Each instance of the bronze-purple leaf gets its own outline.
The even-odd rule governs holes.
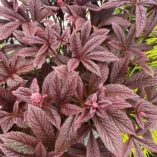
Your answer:
[[[28,125],[29,125],[34,133],[35,135],[36,133],[37,138],[41,140],[45,143],[47,144],[48,143],[53,141],[54,137],[54,131],[53,127],[48,118],[43,110],[33,105],[29,105],[28,107],[27,118]],[[51,140],[50,141],[46,141],[50,138],[51,136]]]
[[[99,157],[100,155],[100,151],[99,146],[92,132],[91,132],[89,136],[89,137],[87,145],[87,151],[86,156],[89,157]]]

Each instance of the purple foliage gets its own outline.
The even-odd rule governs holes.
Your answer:
[[[153,153],[157,153],[157,146],[153,141],[150,132],[157,127],[157,70],[148,66],[148,59],[145,53],[153,47],[144,43],[157,23],[157,0],[151,0],[63,0],[1,0],[2,6],[0,6],[0,43],[5,43],[0,49],[0,145],[0,156],[9,157],[121,157],[128,157],[133,147],[136,157],[140,157],[144,156],[142,151],[143,147],[148,149]],[[121,136],[123,133],[128,135],[128,140],[124,143]],[[131,75],[129,73],[136,66],[141,67]],[[121,10],[121,5],[125,8]]]

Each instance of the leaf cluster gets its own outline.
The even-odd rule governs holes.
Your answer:
[[[145,44],[150,37],[150,34],[157,24],[157,0],[110,0],[106,1],[102,0],[59,0],[55,1],[45,0],[1,0],[0,13],[0,43],[4,43],[0,50],[0,152],[0,156],[7,157],[128,157],[133,152],[136,157],[144,157],[143,150],[146,149],[153,153],[157,153],[157,145],[153,142],[153,138],[151,132],[157,128],[157,69],[149,66],[146,52],[152,50],[154,43]],[[122,134],[128,137],[124,143]],[[135,70],[138,65],[139,69]]]

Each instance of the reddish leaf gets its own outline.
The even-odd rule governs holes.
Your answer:
[[[135,155],[138,157],[144,157],[144,153],[143,155],[141,148],[138,144],[135,143],[137,142],[132,142],[134,143]]]
[[[0,6],[0,12],[1,16],[5,17],[7,19],[17,21],[15,20],[25,21],[25,18],[20,15],[16,12],[15,12],[10,9],[9,8]]]
[[[155,73],[154,77],[152,77],[147,74],[146,74],[142,71],[139,72],[137,72],[132,75],[125,83],[125,85],[131,88],[146,87],[152,86],[156,84],[157,82],[157,75],[155,70]]]
[[[41,68],[46,59],[45,53],[46,55],[48,52],[47,53],[48,49],[48,45],[46,44],[44,45],[39,49],[38,53],[35,58],[34,63],[34,67]]]
[[[62,113],[67,116],[70,116],[75,115],[83,111],[83,109],[78,106],[71,104],[64,104],[61,109]]]
[[[68,99],[69,97],[73,95],[76,89],[77,85],[78,75],[75,73],[72,74],[74,75],[68,75],[67,79],[64,81],[68,81],[67,82],[62,88],[61,93],[61,99],[64,100]]]
[[[20,23],[21,22],[15,21],[14,22],[10,22],[0,27],[0,40],[2,40],[8,38],[13,32],[15,30],[19,27]]]
[[[0,124],[2,129],[4,133],[8,132],[13,126],[15,121],[15,116],[12,114],[10,114],[4,111],[0,111]]]
[[[32,81],[30,88],[33,93],[39,93],[40,91],[40,90],[37,79],[35,77]]]
[[[90,71],[94,73],[99,76],[101,76],[100,70],[97,64],[96,64],[92,61],[88,59],[85,59],[81,60],[81,63]]]
[[[145,147],[154,153],[157,149],[157,146],[152,142],[151,131],[157,127],[157,103],[156,98],[157,70],[150,68],[147,53],[154,47],[156,41],[145,44],[151,32],[151,37],[155,37],[156,33],[153,30],[157,21],[157,4],[156,0],[103,0],[99,1],[95,0],[57,0],[1,0],[0,13],[0,45],[0,119],[1,135],[4,136],[10,131],[19,131],[28,133],[25,141],[30,140],[29,136],[31,135],[39,139],[33,146],[17,142],[4,142],[1,140],[1,149],[0,156],[17,157],[43,157],[59,157],[63,156],[74,157],[84,157],[88,156],[105,157],[128,157],[134,147],[134,155],[143,157],[142,151]],[[121,133],[128,133],[128,141],[122,146]]]
[[[10,63],[13,71],[14,69],[18,75],[19,73],[19,75],[30,71],[33,69],[32,64],[32,60],[27,59],[29,60],[22,58],[24,57],[18,57],[16,56],[10,59]]]
[[[11,147],[4,144],[1,144],[0,147],[3,152],[4,153],[2,157],[11,157],[9,156],[14,157],[19,157],[23,156],[23,153],[16,152],[13,150],[9,148]],[[30,155],[31,155],[34,153],[32,152],[27,153]],[[5,154],[5,155],[4,156],[4,154]]]
[[[40,45],[45,44],[45,40],[39,37],[34,35],[29,35],[31,36],[23,36],[21,40],[22,42],[27,43],[30,45],[38,44],[42,44]]]
[[[57,111],[56,108],[55,108],[52,106],[46,106],[42,109],[46,112],[46,116],[47,115],[50,122],[58,129],[60,129],[61,123],[61,119],[60,115]]]
[[[93,38],[90,38],[85,44],[82,51],[87,54],[87,53],[92,51],[97,47],[103,43],[103,41],[107,38],[102,35],[98,35]]]
[[[88,140],[87,147],[87,152],[86,157],[99,157],[100,155],[99,145],[98,144],[95,138],[94,137],[93,133],[91,132]]]
[[[80,77],[79,75],[78,78],[76,90],[76,94],[75,94],[77,98],[78,96],[78,98],[81,102],[83,100],[84,86],[82,79]]]
[[[81,39],[83,46],[90,35],[91,29],[91,24],[89,20],[87,21],[86,21],[83,25],[81,29]]]
[[[93,41],[92,38],[98,37],[99,39],[102,38],[105,40],[107,37],[108,32],[109,34],[109,30],[107,29],[99,29],[97,30],[90,35],[88,39],[90,42],[90,40]],[[88,45],[91,43],[89,42],[88,41],[89,44]],[[96,45],[99,46],[101,45]],[[100,42],[99,40],[98,42]]]
[[[86,149],[84,145],[82,144],[76,144],[74,145],[68,150],[67,155],[70,157],[86,157]]]
[[[63,67],[61,66],[56,69],[55,68],[55,73],[53,72],[48,75],[45,80],[43,84],[43,93],[46,93],[52,96],[53,100],[58,102],[62,104],[63,104],[75,93],[77,85],[78,75],[77,73],[73,71],[69,72],[68,71],[67,67]],[[59,79],[60,75],[63,78]]]
[[[42,90],[44,94],[48,94],[52,96],[54,98],[52,99],[58,100],[61,94],[61,82],[58,77],[54,72],[52,72],[48,74],[44,81],[43,85]]]
[[[14,104],[13,107],[13,112],[11,113],[4,111],[1,110],[0,113],[0,124],[2,129],[4,133],[8,132],[13,126],[15,123],[18,127],[22,128],[25,128],[26,127],[23,117],[23,115],[19,113],[19,103],[18,101],[14,102],[16,103],[12,102]],[[10,104],[5,104],[8,105]]]
[[[108,84],[110,85],[106,85],[105,88],[106,88],[105,90],[105,94],[107,97],[111,97],[118,96],[121,98],[125,99],[138,97],[132,90],[127,87],[123,85],[117,84]]]
[[[132,106],[132,105],[128,103],[123,99],[118,96],[119,97],[108,97],[108,101],[109,99],[112,103],[112,105],[107,106],[108,109],[112,111],[122,110],[127,108],[131,108]]]
[[[157,146],[154,142],[149,140],[150,139],[146,139],[142,138],[144,139],[139,138],[135,138],[135,142],[146,148],[147,148],[151,151],[153,152],[157,152]]]
[[[73,58],[68,61],[68,66],[67,64],[69,71],[74,70],[79,66],[80,61],[77,59]]]
[[[34,153],[35,146],[37,145],[38,141],[38,140],[31,136],[24,133],[18,132],[9,132],[11,133],[7,133],[0,136],[1,140],[5,143],[1,146],[2,151],[8,156],[19,157],[27,155],[33,155]]]
[[[16,13],[18,10],[18,1],[17,0],[13,0],[13,8]]]
[[[120,16],[114,15],[110,17],[108,17],[108,19],[103,20],[105,21],[101,21],[100,26],[111,25],[112,25],[113,22],[121,26],[129,26],[130,24],[130,22],[122,17]]]
[[[113,153],[115,155],[119,154],[120,156],[121,154],[122,146],[122,142],[120,137],[120,133],[118,129],[115,125],[113,121],[112,122],[110,118],[109,120],[109,117],[102,118],[102,117],[95,116],[93,119],[97,132],[98,130],[99,135],[101,138],[103,142],[107,149]]]
[[[45,111],[43,111],[39,108],[33,105],[29,105],[28,107],[27,118],[28,125],[29,125],[34,133],[37,137],[39,139],[43,141],[44,143],[51,142],[51,140],[49,140],[50,136],[53,142],[54,134],[54,130],[52,126],[52,125],[44,112]]]
[[[71,66],[71,69],[73,64],[75,69],[77,67],[79,63],[77,62],[79,61],[90,71],[98,75],[100,75],[100,71],[98,67],[92,60],[101,61],[99,62],[106,60],[104,61],[108,61],[106,58],[108,57],[109,58],[109,62],[112,60],[117,60],[117,59],[114,55],[110,54],[104,54],[106,53],[101,51],[100,53],[98,50],[96,54],[95,50],[98,49],[103,42],[107,37],[107,35],[109,31],[107,29],[103,29],[96,31],[90,35],[84,45],[81,44],[81,40],[79,34],[78,34],[75,32],[74,31],[70,39],[70,47],[72,51],[73,55],[77,60],[70,60],[70,68]],[[87,24],[90,25],[90,23]],[[105,60],[104,58],[105,56]]]
[[[109,68],[107,64],[103,63],[99,64],[99,65],[101,76],[97,76],[96,74],[92,74],[89,81],[89,86],[90,90],[92,90],[93,92],[93,90],[98,88],[100,84],[104,83],[104,81],[105,83],[108,77],[109,72]]]
[[[38,20],[38,17],[37,19],[38,15],[39,13],[40,15],[41,9],[41,1],[39,0],[34,0],[32,1],[33,0],[29,1],[28,5],[29,4],[30,13],[33,21]]]
[[[144,28],[146,24],[146,18],[147,20],[146,13],[146,8],[141,5],[137,4],[136,5],[136,36],[138,36],[142,33]]]
[[[122,44],[123,42],[123,46],[125,43],[125,39],[126,41],[125,36],[125,35],[121,27],[115,23],[113,23],[112,26],[114,31],[116,35],[120,41]]]
[[[110,116],[111,118],[114,122],[117,127],[118,127],[121,132],[129,134],[135,134],[135,132],[132,121],[128,118],[125,112],[121,111],[109,111],[108,114],[109,118]]]
[[[103,62],[108,62],[117,61],[118,59],[115,55],[111,53],[106,51],[107,52],[103,51],[96,51],[92,52],[86,55],[86,58],[98,61]]]
[[[131,151],[133,145],[133,141],[130,139],[128,140],[126,140],[128,141],[124,143],[126,144],[124,144],[122,149],[122,153],[124,157],[128,157]]]
[[[129,60],[125,58],[122,58],[117,61],[113,63],[113,67],[112,67],[110,79],[112,83],[123,83],[125,78],[124,77],[127,73],[128,68],[128,64]]]
[[[56,141],[55,148],[55,150],[61,152],[59,151],[63,151],[68,148],[77,141],[79,137],[78,136],[77,129],[74,124],[75,121],[73,120],[76,119],[72,116],[70,116],[70,118],[69,116],[61,127],[60,132]]]
[[[144,72],[152,77],[154,77],[154,69],[150,66],[146,64],[139,64],[140,66],[144,71]]]
[[[30,97],[32,93],[30,89],[22,87],[19,87],[17,90],[12,92],[18,99],[18,100],[28,102],[32,103],[31,102],[31,101]]]
[[[39,142],[36,147],[35,150],[35,156],[37,157],[41,156],[42,157],[47,157],[47,152],[45,146],[40,142]]]
[[[104,3],[105,4],[101,6],[99,10],[104,9],[108,9],[118,7],[125,4],[126,3],[130,3],[130,1],[126,0],[115,0],[111,1]]]
[[[36,54],[38,50],[38,48],[34,47],[29,47],[25,48],[21,48],[23,49],[19,50],[18,55],[20,56],[27,57],[32,56]]]
[[[30,23],[26,22],[28,23],[23,23],[22,26],[24,33],[26,36],[33,35],[35,34],[37,27],[37,23],[35,22],[28,22]]]
[[[7,82],[7,85],[10,87],[14,87],[20,84],[23,80],[19,75],[23,74],[24,73],[28,72],[32,70],[32,61],[28,59],[24,59],[23,57],[16,56],[16,55],[12,57],[9,59],[7,59],[7,58],[4,54],[0,53],[0,59],[1,57],[0,64],[1,69],[0,78],[0,83],[4,83]]]
[[[70,45],[71,51],[75,54],[73,55],[79,56],[80,54],[81,49],[82,51],[82,46],[81,41],[77,33],[75,32],[74,31],[72,35],[71,36],[70,41]]]

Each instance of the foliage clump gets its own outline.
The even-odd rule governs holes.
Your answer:
[[[1,0],[2,6],[0,6],[0,41],[2,45],[0,51],[0,127],[0,147],[1,149],[0,156],[9,157],[101,157],[127,157],[132,153],[137,157],[144,157],[144,154],[153,153],[157,153],[157,145],[153,142],[152,131],[157,128],[157,93],[156,89],[157,81],[157,70],[149,66],[146,52],[151,50],[155,43],[146,44],[150,34],[157,23],[157,0],[151,0],[64,0],[66,1],[58,0]],[[123,137],[127,137],[125,141]]]

